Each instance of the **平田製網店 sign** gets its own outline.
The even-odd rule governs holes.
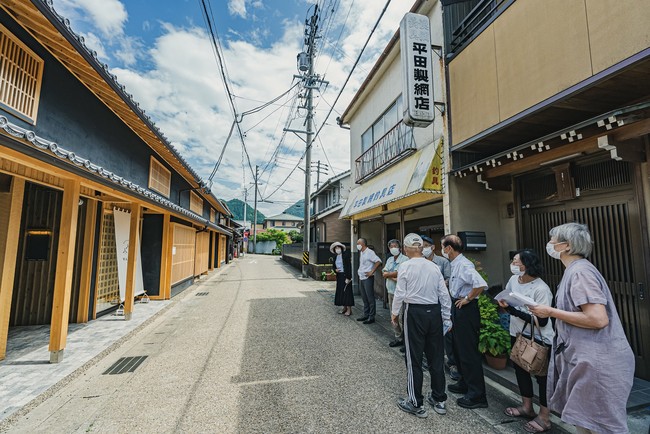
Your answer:
[[[434,118],[434,106],[433,83],[430,30],[428,16],[412,13],[406,13],[400,24],[400,35],[401,59],[403,67],[403,93],[405,105],[404,118],[404,123],[409,126],[424,127],[430,125]]]

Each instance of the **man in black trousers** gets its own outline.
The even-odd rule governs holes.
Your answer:
[[[401,264],[391,310],[393,324],[397,323],[400,311],[404,303],[404,312],[403,316],[406,353],[407,383],[408,397],[399,399],[397,403],[400,409],[421,418],[427,417],[427,412],[423,405],[422,385],[423,381],[422,360],[424,352],[427,356],[431,381],[431,393],[427,396],[427,400],[433,408],[435,412],[442,415],[446,414],[446,402],[444,364],[444,351],[443,334],[451,328],[450,312],[451,300],[439,267],[422,256],[423,240],[418,234],[408,234],[404,240],[405,253],[411,259]]]
[[[476,270],[474,264],[462,254],[463,244],[459,237],[455,235],[447,235],[441,240],[443,256],[451,260],[451,276],[449,282],[449,289],[452,300],[452,308],[451,317],[454,325],[453,340],[454,355],[461,378],[456,384],[451,384],[447,387],[450,392],[465,394],[456,401],[459,406],[470,409],[477,408],[483,408],[488,407],[482,363],[482,358],[478,348],[480,325],[480,315],[477,297],[487,288],[487,284]]]

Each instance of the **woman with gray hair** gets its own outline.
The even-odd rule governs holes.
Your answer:
[[[561,260],[566,269],[556,293],[556,308],[542,305],[529,306],[530,312],[541,318],[551,317],[556,318],[556,334],[553,344],[553,351],[548,372],[548,403],[550,409],[560,413],[562,421],[575,425],[578,433],[628,433],[626,403],[631,390],[634,373],[634,355],[626,338],[609,288],[603,276],[587,258],[592,252],[592,240],[587,226],[579,223],[569,223],[551,228],[547,252],[551,257]]]

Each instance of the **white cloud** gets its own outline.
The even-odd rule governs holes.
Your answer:
[[[121,1],[117,0],[55,0],[55,7],[65,14],[70,19],[74,18],[93,22],[96,28],[100,30],[105,38],[111,39],[115,36],[123,35],[124,25],[128,18],[128,14],[124,5]]]
[[[245,19],[247,14],[245,0],[229,0],[228,5],[229,13],[232,15],[239,15],[240,17]]]
[[[233,119],[221,77],[205,30],[199,27],[179,27],[166,24],[154,46],[145,48],[138,41],[122,33],[118,46],[110,45],[113,54],[123,65],[112,69],[119,79],[198,173],[207,180],[226,140]],[[250,39],[244,40],[233,30],[229,29],[231,40],[222,40],[224,56],[238,112],[243,112],[275,97],[290,88],[296,69],[296,54],[303,49],[304,12],[292,20],[283,22],[282,36],[269,47],[263,48]],[[315,93],[315,126],[320,127],[343,82],[385,3],[374,0],[355,0],[336,52],[332,47],[336,40],[352,0],[341,0],[327,43],[321,43],[315,70],[331,83],[323,94]],[[327,163],[324,147],[330,164],[340,172],[349,168],[349,131],[334,125],[338,113],[342,113],[399,24],[399,20],[408,9],[404,2],[393,2],[372,39],[363,58],[313,147],[312,160]],[[304,151],[305,143],[293,133],[287,133],[278,158],[279,166],[267,171],[261,178],[260,190],[266,197],[285,180],[283,187],[269,199],[275,204],[261,203],[259,208],[266,214],[278,213],[304,195],[304,173],[299,169],[288,175]],[[284,99],[261,112],[245,117],[240,124],[246,134],[246,144],[253,166],[265,167],[282,134],[290,108],[278,105],[291,100]],[[230,141],[214,181],[213,190],[216,195],[228,199],[235,197],[243,198],[242,187],[248,187],[252,179],[246,160],[242,160],[242,147],[235,133]],[[229,0],[230,14],[246,17],[246,4],[244,0]],[[305,110],[301,110],[289,127],[298,130],[305,130]],[[121,22],[118,18],[102,21],[104,27],[124,25],[126,14]],[[75,4],[93,8],[98,0],[75,0]],[[150,69],[137,68],[139,59],[146,59]],[[263,8],[262,1],[254,1],[250,7]],[[74,0],[54,0],[67,6]],[[108,49],[95,37],[97,46]],[[333,175],[332,170],[321,181]]]

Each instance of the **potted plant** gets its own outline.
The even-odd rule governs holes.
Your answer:
[[[326,281],[335,281],[336,279],[336,275],[334,272],[334,271],[327,272],[323,271],[321,274],[321,280]]]
[[[480,323],[479,344],[479,351],[484,354],[488,365],[494,369],[503,369],[507,366],[508,356],[510,349],[510,333],[502,326],[496,303],[487,295],[484,293],[479,296]],[[481,263],[471,258],[467,258],[473,262],[477,271],[487,283],[488,277],[481,265]]]
[[[510,348],[510,336],[500,323],[497,307],[491,298],[484,294],[480,294],[478,302],[479,303],[480,315],[479,351],[485,355],[487,364],[494,369],[503,369],[507,366],[508,355]]]

